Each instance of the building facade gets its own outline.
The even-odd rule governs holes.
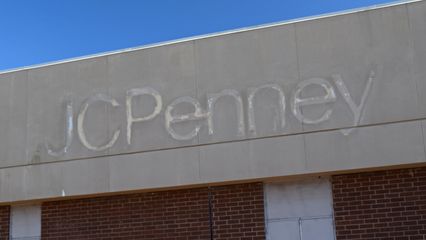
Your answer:
[[[426,109],[426,1],[411,1],[291,22],[281,23],[127,50],[0,73],[0,239],[268,239],[272,240],[389,239],[426,239],[426,159],[425,147]]]

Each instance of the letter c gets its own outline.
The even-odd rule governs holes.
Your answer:
[[[118,107],[119,105],[117,101],[113,98],[101,93],[100,93],[87,99],[83,104],[80,110],[77,120],[77,127],[79,139],[84,146],[89,149],[93,151],[103,151],[113,146],[117,140],[119,136],[120,132],[121,131],[117,129],[114,133],[112,138],[109,142],[104,145],[99,146],[95,146],[91,144],[88,142],[84,128],[84,124],[85,116],[89,106],[93,103],[99,101],[111,104],[114,107]]]

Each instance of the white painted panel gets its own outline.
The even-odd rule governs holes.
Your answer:
[[[40,205],[22,205],[18,206],[12,206],[11,211],[11,240],[18,239],[40,239],[41,233],[41,209]]]
[[[327,218],[311,219],[306,219],[301,221],[301,230],[302,240],[333,240],[335,239],[334,235],[334,231],[333,222],[331,217]]]
[[[332,215],[332,207],[331,188],[329,180],[324,178],[313,178],[300,181],[268,184],[266,185],[267,207],[267,214],[269,219],[301,217]]]
[[[331,186],[329,179],[321,177],[322,178],[308,178],[300,180],[288,182],[266,184],[265,188],[266,204],[266,219],[268,240],[291,240],[295,239],[300,240],[335,240],[335,235],[334,231]]]
[[[267,239],[270,240],[300,240],[299,229],[299,225],[298,221],[275,221],[277,222],[272,222],[268,223],[268,230]]]

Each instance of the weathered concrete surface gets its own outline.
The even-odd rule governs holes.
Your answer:
[[[426,162],[424,133],[426,71],[426,2],[422,1],[377,9],[205,38],[48,66],[0,74],[0,202],[26,200],[176,186],[345,170]],[[241,96],[244,110],[244,135],[238,135],[238,115],[234,99],[228,96],[219,99],[214,108],[213,122],[214,133],[209,135],[207,119],[203,119],[173,124],[177,133],[187,133],[199,125],[200,131],[194,139],[180,141],[173,139],[165,128],[165,108],[177,98],[188,95],[199,101],[202,109],[208,109],[207,95],[234,88]],[[323,78],[333,86],[336,96],[335,102],[302,107],[303,116],[316,119],[327,110],[332,109],[331,118],[318,124],[303,124],[292,114],[291,103],[294,98],[293,93],[300,83],[311,78]],[[133,124],[131,144],[126,143],[126,92],[130,88],[152,87],[161,94],[163,106],[161,113],[152,120]],[[83,126],[89,142],[95,145],[104,145],[117,130],[121,133],[113,147],[99,152],[86,149],[78,138],[76,117],[87,98],[102,93],[118,101],[118,108],[99,102],[90,106]],[[285,127],[281,129],[277,109],[278,95],[271,90],[258,92],[254,104],[256,134],[248,130],[248,107],[247,97],[249,89],[270,83],[277,84],[282,88],[286,100]],[[371,71],[375,75],[357,126],[346,136],[339,129],[354,127],[354,114],[333,81],[333,75],[340,74],[356,106],[360,103]],[[49,156],[45,146],[48,141],[56,150],[64,145],[65,129],[64,98],[72,98],[74,117],[73,140],[67,152],[60,156]],[[153,111],[154,103],[150,95],[133,98],[135,116],[145,116]],[[310,86],[303,90],[301,97],[323,96],[324,89]],[[192,113],[195,109],[188,104],[181,104],[174,114]]]

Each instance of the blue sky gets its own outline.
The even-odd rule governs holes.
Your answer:
[[[9,69],[120,49],[204,34],[303,17],[385,3],[393,1],[384,0],[231,0],[79,0],[0,0],[0,70]]]

